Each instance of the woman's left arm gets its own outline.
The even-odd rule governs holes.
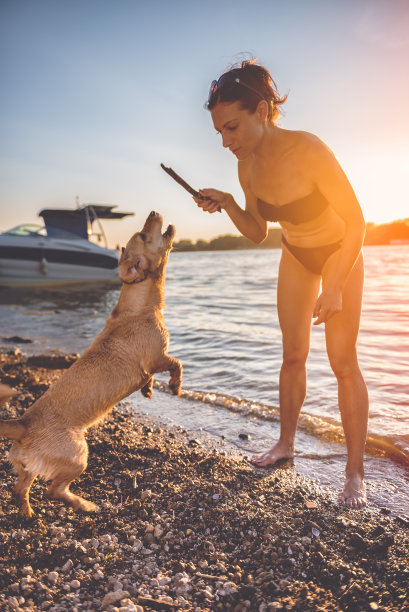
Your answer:
[[[342,219],[345,223],[345,232],[336,267],[326,280],[323,291],[318,299],[313,316],[318,317],[314,324],[318,324],[327,320],[342,309],[342,292],[348,277],[358,258],[362,248],[365,232],[365,222],[361,208],[352,187],[340,165],[331,150],[323,143],[318,138],[314,143],[308,156],[311,175],[317,187],[327,200],[329,204]]]

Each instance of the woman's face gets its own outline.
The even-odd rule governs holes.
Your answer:
[[[239,101],[231,103],[220,102],[210,111],[215,129],[221,135],[223,147],[228,148],[239,160],[243,160],[255,151],[264,133],[264,121],[257,109],[255,113],[251,113],[247,110],[242,108]]]

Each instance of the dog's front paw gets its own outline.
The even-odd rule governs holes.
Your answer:
[[[141,391],[142,395],[147,398],[150,399],[152,398],[153,392],[152,388],[146,386],[141,389]]]
[[[170,383],[169,386],[171,393],[177,396],[180,396],[181,392],[181,384],[179,383],[174,384]]]
[[[151,380],[145,385],[141,388],[141,392],[143,396],[149,399],[151,399],[153,394],[153,379],[149,379]]]

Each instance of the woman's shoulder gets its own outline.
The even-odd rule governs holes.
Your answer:
[[[291,136],[293,143],[294,150],[295,150],[299,161],[309,164],[319,164],[323,162],[333,160],[334,158],[334,154],[327,144],[320,138],[316,135],[310,132],[294,130],[295,131],[291,131]]]
[[[320,176],[327,175],[335,170],[339,171],[340,166],[334,153],[326,143],[316,135],[308,132],[298,132],[299,146],[297,148],[298,154],[297,156],[298,162],[305,170],[305,172],[311,176]]]
[[[317,150],[328,149],[328,147],[323,140],[316,135],[310,132],[299,130],[286,130],[289,139],[291,139],[293,145],[301,149],[310,151]]]

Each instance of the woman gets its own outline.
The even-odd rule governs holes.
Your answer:
[[[338,383],[339,407],[345,434],[348,456],[344,486],[338,497],[340,503],[352,508],[360,508],[366,505],[363,460],[368,418],[368,393],[357,361],[356,344],[360,317],[364,270],[361,250],[365,228],[363,215],[353,190],[335,157],[325,144],[310,133],[283,129],[276,124],[280,105],[287,99],[279,96],[276,85],[267,70],[253,61],[244,61],[240,67],[229,71],[212,83],[207,104],[216,130],[221,136],[223,146],[229,149],[238,160],[238,177],[245,196],[245,210],[235,202],[231,194],[213,189],[199,190],[204,199],[194,198],[199,207],[210,213],[223,209],[241,233],[258,244],[267,237],[267,221],[279,221],[282,228],[282,254],[279,269],[277,304],[283,344],[283,360],[280,376],[280,409],[281,431],[279,441],[270,449],[251,458],[256,466],[269,466],[281,459],[294,458],[294,441],[299,414],[306,395],[306,362],[309,351],[311,319],[315,318],[314,325],[325,323],[326,344],[329,360]]]

